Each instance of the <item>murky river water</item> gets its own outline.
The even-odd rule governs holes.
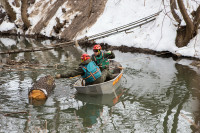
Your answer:
[[[49,74],[51,75],[72,70],[80,61],[79,49],[72,46],[68,46],[61,50],[57,49],[43,52],[34,52],[6,55],[0,55],[1,60],[0,69],[0,132],[18,133],[27,132],[47,132],[54,133],[58,132],[62,133],[67,132],[118,132],[153,133],[159,133],[178,132],[183,133],[198,132],[200,121],[199,103],[200,97],[200,72],[197,68],[190,65],[191,60],[183,60],[175,61],[170,58],[161,58],[156,56],[150,55],[131,53],[123,53],[119,51],[114,51],[116,56],[115,60],[121,63],[124,68],[123,82],[117,93],[119,99],[116,99],[114,94],[95,96],[77,94],[72,85],[77,79],[56,79],[56,87],[47,100],[39,105],[32,105],[28,99],[28,91],[32,84],[41,77]],[[16,39],[0,38],[0,48],[2,52],[11,49],[38,47],[55,43],[50,41],[37,41],[30,39]],[[39,66],[30,68],[20,65],[15,69],[10,66],[5,66],[5,59],[8,58],[18,61],[23,60],[39,64]],[[91,49],[82,49],[91,54]]]

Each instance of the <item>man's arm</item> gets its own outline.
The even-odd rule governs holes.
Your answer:
[[[84,75],[84,72],[81,67],[80,67],[76,69],[67,73],[63,74],[58,74],[57,73],[56,78],[67,78],[74,77],[78,75]]]

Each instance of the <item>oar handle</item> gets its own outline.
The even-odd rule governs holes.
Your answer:
[[[71,79],[82,75],[78,75],[73,77],[68,77]]]
[[[120,69],[125,69],[122,67],[117,67]]]

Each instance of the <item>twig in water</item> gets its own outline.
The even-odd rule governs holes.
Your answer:
[[[76,114],[76,110],[74,110],[74,114],[76,118],[77,124],[78,122],[78,127],[79,127],[81,132],[83,132],[81,126],[79,122]]]
[[[197,37],[197,36],[196,34],[195,41],[194,47],[195,53],[194,57],[196,55],[197,56],[198,51],[196,49]]]
[[[47,120],[45,120],[45,133],[47,133]]]
[[[184,118],[197,129],[200,130],[200,127],[193,122],[193,121],[188,118],[183,114],[181,113],[180,115]]]
[[[27,114],[29,112],[25,112],[21,111],[23,112],[12,112],[6,113],[0,112],[1,113],[5,116],[9,116],[13,114]]]

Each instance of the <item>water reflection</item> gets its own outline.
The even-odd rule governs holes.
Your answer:
[[[82,121],[84,127],[89,127],[91,128],[93,124],[97,123],[97,119],[99,118],[103,111],[103,107],[102,105],[98,105],[90,104],[86,103],[86,104],[81,107],[81,108],[76,111],[76,115],[81,118],[83,119],[83,123]]]
[[[103,95],[89,95],[76,93],[75,98],[83,103],[83,107],[82,105],[77,111],[75,111],[78,117],[83,119],[83,121],[82,123],[84,127],[89,127],[91,128],[96,122],[97,124],[97,119],[103,117],[101,116],[103,112],[103,107],[106,105],[110,107],[110,108],[116,104],[121,100],[121,96],[125,93],[126,90],[122,89],[122,86],[115,91],[115,93]]]
[[[188,99],[191,97],[192,97],[192,100],[198,104],[192,104],[192,107],[190,108],[186,108],[187,110],[192,112],[194,117],[194,121],[191,125],[191,127],[194,132],[199,131],[200,131],[200,127],[198,125],[200,121],[200,115],[199,110],[200,106],[199,102],[200,98],[200,77],[199,73],[198,73],[191,68],[189,66],[183,65],[176,63],[175,66],[178,72],[177,76],[176,74],[178,80],[187,87],[187,90],[183,91],[181,91],[185,93],[181,95],[179,94],[182,92],[178,92],[181,100],[178,104],[178,107],[176,115],[177,117],[175,120],[172,130],[172,131],[176,129],[176,123],[178,123],[178,117],[181,113],[180,112],[183,108],[183,104],[186,103],[188,102],[186,101],[192,101]],[[188,119],[185,120],[189,121]],[[176,98],[177,100],[177,97]]]
[[[126,89],[122,89],[122,87],[119,87],[114,93],[110,94],[98,95],[94,95],[80,94],[78,93],[75,95],[75,99],[79,100],[83,102],[97,105],[106,105],[111,107],[118,103],[120,99],[121,96],[127,91]]]
[[[36,100],[38,99],[29,99],[29,104],[36,106],[41,106],[45,104],[46,100],[47,99]]]
[[[122,64],[124,68],[124,75],[121,90],[115,94],[107,95],[100,95],[96,96],[92,95],[77,94],[72,85],[77,79],[62,79],[56,80],[56,87],[46,101],[37,106],[30,104],[28,100],[28,90],[36,80],[48,74],[53,75],[72,70],[75,66],[79,64],[81,54],[80,49],[73,46],[67,46],[62,49],[58,49],[41,52],[28,52],[16,54],[4,55],[0,55],[0,132],[154,132],[198,132],[200,120],[199,106],[200,96],[200,74],[198,69],[190,65],[191,60],[183,60],[176,62],[169,58],[160,58],[155,56],[133,53],[122,53],[119,51],[114,51],[116,55],[116,60]],[[20,38],[0,38],[0,51],[15,49],[38,47],[57,44],[53,41],[37,41],[32,39]],[[7,59],[18,61],[23,60],[33,62],[39,66],[29,68],[23,64],[16,69],[6,66]],[[92,55],[92,49],[86,47],[85,51]]]

